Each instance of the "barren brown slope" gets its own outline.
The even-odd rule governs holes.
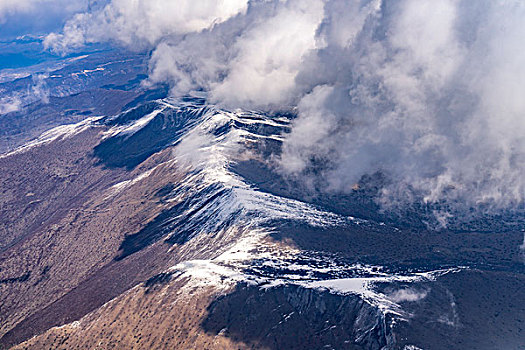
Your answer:
[[[0,257],[0,347],[5,347],[22,341],[51,327],[80,317],[166,267],[168,245],[158,247],[154,256],[148,256],[148,250],[123,261],[114,261],[125,236],[139,231],[161,212],[173,204],[161,202],[155,193],[168,183],[178,181],[180,174],[169,160],[170,150],[155,154],[132,171],[104,168],[92,155],[92,148],[100,142],[103,127],[93,127],[75,135],[33,148],[29,151],[11,155],[0,159],[0,177],[2,182],[1,215],[5,248]],[[148,176],[139,177],[149,171]]]
[[[229,291],[209,287],[205,288],[186,286],[186,280],[176,280],[166,284],[151,285],[148,287],[138,286],[85,317],[81,321],[55,328],[14,348],[17,349],[92,349],[96,348],[111,349],[247,349],[251,347],[246,344],[233,341],[221,334],[209,334],[202,330],[201,324],[207,315],[207,307],[217,295]]]

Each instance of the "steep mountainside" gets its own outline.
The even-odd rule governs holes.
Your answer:
[[[374,179],[365,179],[345,198],[325,197],[280,176],[271,163],[279,153],[283,134],[288,132],[293,116],[221,110],[194,96],[178,100],[146,98],[109,117],[93,117],[52,129],[33,141],[0,156],[0,348],[16,348],[201,349],[521,349],[525,341],[523,326],[525,270],[520,249],[523,240],[522,217],[514,217],[498,229],[472,224],[469,228],[435,231],[422,224],[427,213],[418,211],[413,222],[380,211],[373,200]]]

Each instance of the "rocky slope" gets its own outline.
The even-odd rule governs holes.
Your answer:
[[[519,217],[499,231],[476,229],[433,231],[422,225],[379,212],[372,199],[373,181],[364,179],[350,196],[338,199],[317,196],[278,175],[270,161],[279,153],[283,133],[288,132],[292,116],[221,110],[196,97],[180,99],[150,99],[109,117],[95,117],[50,130],[35,141],[0,156],[0,228],[0,347],[5,348],[206,349],[519,349],[525,342],[522,320],[524,267],[520,249],[523,239]]]

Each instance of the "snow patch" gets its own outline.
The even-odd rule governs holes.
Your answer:
[[[2,155],[0,155],[0,158],[5,158],[14,155],[24,153],[35,147],[41,146],[52,142],[59,139],[63,139],[72,137],[81,133],[87,130],[96,126],[94,122],[101,119],[101,117],[90,117],[78,123],[74,124],[69,124],[56,127],[45,132],[35,140],[31,141],[20,147],[12,151]]]
[[[158,115],[164,111],[164,107],[163,109],[156,110],[129,124],[122,126],[116,126],[111,128],[111,129],[104,133],[104,138],[114,137],[120,135],[124,136],[129,137],[136,133],[146,126]]]
[[[125,189],[137,183],[150,176],[153,172],[158,166],[155,167],[139,175],[133,179],[120,182],[110,187],[109,192],[109,194],[103,200],[107,200],[113,197],[124,190]]]

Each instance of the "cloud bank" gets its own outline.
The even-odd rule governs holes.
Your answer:
[[[59,29],[72,14],[89,10],[91,6],[97,0],[0,0],[0,38],[2,39],[29,34],[44,34],[50,31]]]
[[[286,138],[279,164],[281,173],[313,183],[327,191],[346,192],[366,174],[381,172],[391,180],[383,189],[379,200],[388,207],[419,201],[486,210],[515,207],[523,204],[525,196],[525,86],[525,25],[525,2],[512,0],[477,1],[459,0],[208,0],[199,2],[158,0],[113,0],[98,10],[79,14],[66,23],[63,32],[47,36],[46,45],[54,50],[63,52],[91,42],[112,41],[133,48],[151,50],[150,82],[170,82],[173,94],[183,94],[196,89],[206,91],[211,102],[230,108],[295,111],[297,115],[292,131]]]

